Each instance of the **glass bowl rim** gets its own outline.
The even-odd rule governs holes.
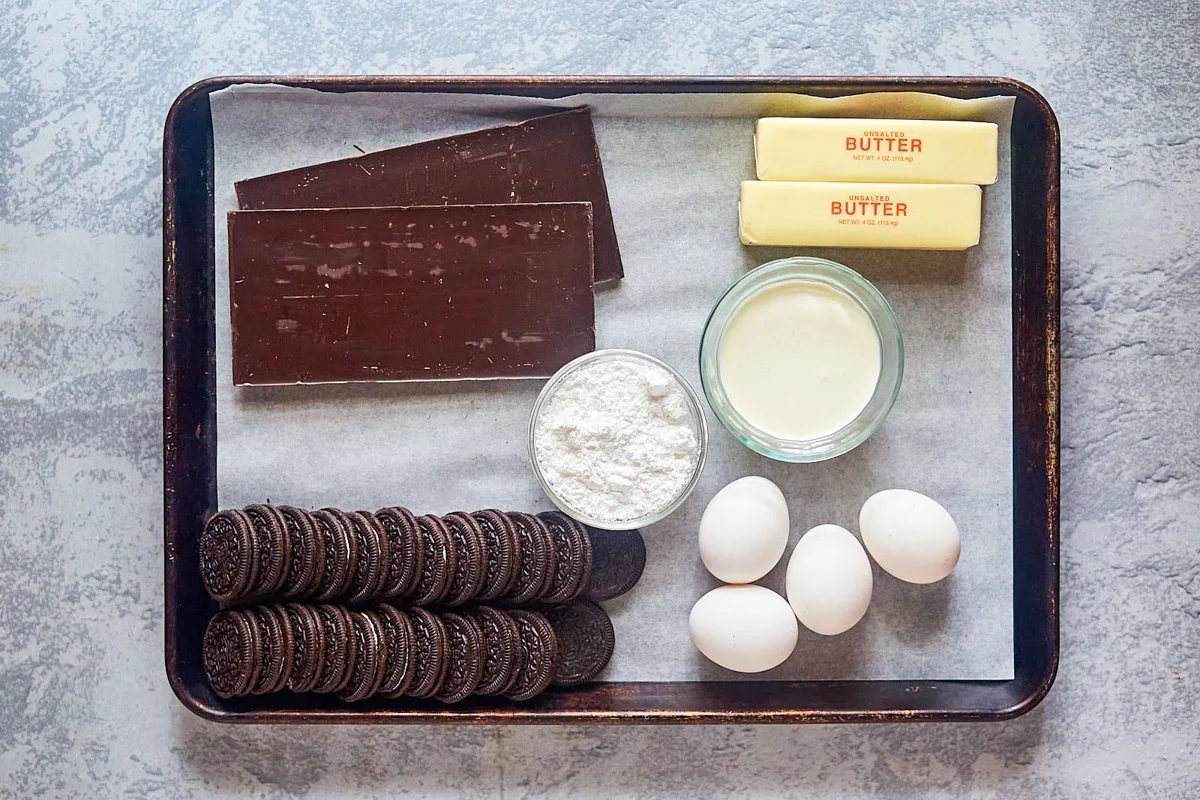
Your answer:
[[[861,274],[841,263],[814,256],[792,256],[767,262],[747,272],[727,288],[712,308],[704,325],[699,351],[699,362],[702,390],[717,420],[737,439],[752,450],[775,460],[793,463],[812,463],[834,458],[858,447],[878,430],[894,406],[903,381],[905,359],[903,337],[895,310],[876,286]],[[728,324],[744,304],[767,289],[790,280],[816,282],[841,292],[852,299],[869,317],[879,338],[882,359],[879,383],[867,403],[854,418],[833,433],[811,439],[789,439],[773,436],[753,426],[727,401],[717,396],[721,378],[707,364],[711,349],[718,350]],[[876,404],[889,369],[887,346],[890,341],[895,347],[895,380],[882,401]],[[732,303],[732,307],[717,334],[712,333],[714,321]],[[872,300],[877,310],[864,303],[864,298]],[[865,417],[871,417],[866,425],[857,426]],[[717,354],[711,354],[712,364],[716,363]],[[800,445],[807,447],[802,451],[795,450]],[[769,281],[779,275],[778,283]]]

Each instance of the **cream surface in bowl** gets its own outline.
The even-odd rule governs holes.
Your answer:
[[[796,257],[770,262],[746,274],[727,291],[711,312],[701,341],[700,364],[703,389],[716,416],[730,432],[749,448],[780,461],[818,462],[844,453],[864,442],[886,418],[898,394],[903,372],[903,344],[896,315],[882,294],[865,278],[843,265],[820,258]]]
[[[879,379],[881,361],[879,336],[868,314],[846,293],[817,282],[796,280],[770,287],[749,298],[733,316],[720,342],[717,367],[730,401],[753,426],[782,439],[812,439],[833,434],[851,422],[869,402]]]

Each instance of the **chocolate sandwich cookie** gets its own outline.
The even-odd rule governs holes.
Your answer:
[[[507,699],[518,701],[528,700],[542,692],[549,686],[554,673],[554,665],[557,658],[557,644],[554,631],[545,616],[537,612],[516,610],[509,613],[518,627],[521,639],[522,661],[515,680],[511,686],[504,694]]]
[[[511,591],[519,575],[521,553],[516,529],[511,521],[502,512],[492,509],[473,512],[471,516],[480,528],[485,543],[486,559],[483,584],[475,599],[487,601],[499,598]]]
[[[593,564],[590,577],[580,596],[585,599],[599,601],[615,598],[629,591],[640,579],[646,563],[646,552],[644,538],[639,530],[619,531],[604,531],[586,528],[593,553]]]
[[[294,646],[291,628],[277,607],[264,605],[245,610],[258,627],[261,645],[262,667],[257,680],[251,690],[252,694],[263,694],[281,691],[285,685],[290,673],[294,656]]]
[[[441,620],[435,615],[421,608],[412,608],[408,613],[413,626],[415,653],[413,679],[407,693],[409,697],[426,698],[434,696],[441,688],[445,680],[448,665],[447,650],[447,632]]]
[[[387,641],[381,616],[375,609],[361,612],[373,630],[378,644],[378,648],[376,662],[367,697],[377,694],[387,673]]]
[[[482,634],[483,664],[479,683],[475,690],[475,694],[488,696],[502,694],[510,688],[518,673],[521,661],[521,641],[519,629],[510,615],[487,606],[479,606],[470,612]]]
[[[386,652],[384,676],[379,687],[379,694],[392,699],[405,695],[413,680],[415,656],[415,635],[412,623],[405,613],[388,604],[380,604],[376,610],[381,621]]]
[[[292,603],[282,607],[284,614],[288,617],[293,636],[294,653],[286,686],[289,690],[299,693],[312,691],[321,678],[324,659],[324,637],[321,621],[316,611],[310,606]]]
[[[469,616],[455,613],[444,613],[439,616],[448,634],[446,679],[435,697],[440,701],[449,704],[460,702],[474,692],[480,683],[484,661],[482,633],[474,619]]]
[[[456,565],[445,600],[446,605],[455,606],[461,605],[476,597],[484,581],[487,557],[483,534],[479,526],[470,515],[460,512],[455,512],[439,517],[450,533],[452,546],[456,556]]]
[[[576,600],[585,591],[591,580],[591,575],[594,568],[594,549],[586,528],[583,524],[572,518],[567,517],[575,530],[582,547],[582,559],[583,565],[579,580],[566,598],[568,602]]]
[[[346,611],[339,606],[329,605],[319,605],[314,608],[321,621],[323,636],[324,659],[322,664],[320,679],[312,691],[319,693],[339,692],[344,689],[349,682],[353,669],[356,656],[356,641],[352,631],[352,623]]]
[[[331,509],[321,509],[310,513],[315,522],[324,551],[324,571],[311,597],[319,601],[327,601],[338,597],[344,593],[353,577],[353,569],[357,561],[357,548],[356,539],[349,528],[349,521],[342,512]]]
[[[279,676],[270,690],[272,692],[280,692],[285,690],[292,671],[294,667],[295,651],[295,638],[296,634],[290,617],[284,610],[282,605],[274,604],[269,607],[274,616],[278,619],[284,640],[284,664]]]
[[[206,591],[215,600],[223,603],[232,601],[248,594],[255,579],[255,569],[258,562],[253,556],[255,545],[255,531],[248,516],[240,510],[225,510],[213,515],[206,523],[199,542],[199,568]]]
[[[356,654],[347,686],[337,694],[338,698],[347,702],[355,702],[373,696],[378,690],[384,676],[386,653],[381,622],[374,612],[348,611],[352,623]]]
[[[279,590],[286,578],[289,566],[290,556],[287,535],[283,519],[273,507],[260,504],[246,506],[243,510],[250,519],[255,531],[255,552],[258,562],[257,576],[251,591],[254,596],[270,596]]]
[[[536,515],[546,526],[552,537],[556,559],[556,568],[551,584],[543,596],[543,600],[548,603],[562,603],[574,598],[586,584],[592,567],[592,552],[590,542],[582,525],[560,511],[548,511]]]
[[[381,597],[385,599],[404,597],[412,592],[422,572],[423,550],[414,515],[404,507],[391,507],[378,510],[375,515],[382,525],[388,540],[389,565],[388,573],[381,590]]]
[[[583,601],[565,605],[548,607],[544,613],[555,633],[558,649],[551,681],[553,685],[563,687],[575,686],[594,680],[608,664],[614,651],[615,637],[611,621],[603,609],[594,603]]]
[[[202,658],[206,675],[210,685],[216,694],[224,699],[248,694],[257,681],[261,668],[261,644],[258,628],[245,612],[237,610],[225,610],[217,613],[208,623],[202,642]]]
[[[448,594],[453,576],[457,568],[456,548],[451,545],[451,535],[440,519],[432,515],[425,515],[415,518],[420,535],[423,550],[422,571],[412,596],[412,602],[416,605],[427,605],[439,602]]]
[[[325,552],[314,520],[306,510],[290,506],[279,506],[275,508],[283,519],[288,538],[289,566],[280,594],[285,598],[305,597],[312,594],[324,573]]]
[[[382,525],[371,512],[355,511],[347,514],[357,546],[357,559],[348,591],[348,602],[356,604],[365,602],[378,594],[390,568],[387,537]]]
[[[520,512],[508,512],[504,514],[513,525],[518,537],[520,556],[519,573],[512,589],[505,599],[512,603],[524,603],[542,597],[555,575],[556,561],[552,538],[544,523],[535,516]]]

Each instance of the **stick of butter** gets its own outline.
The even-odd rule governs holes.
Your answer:
[[[996,182],[998,129],[995,123],[976,122],[872,119],[792,118],[762,118],[757,121],[755,139],[757,178],[768,181],[826,181],[990,184]]]
[[[958,184],[912,184],[743,181],[739,206],[739,236],[746,245],[800,246],[948,250],[962,250],[979,243],[982,192],[979,186]]]

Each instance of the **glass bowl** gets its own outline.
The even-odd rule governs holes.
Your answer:
[[[772,459],[788,462],[814,462],[829,459],[852,450],[871,436],[884,421],[894,404],[901,385],[904,368],[903,343],[896,314],[878,289],[858,273],[836,262],[814,257],[793,257],[769,262],[749,272],[730,287],[717,303],[707,321],[700,346],[700,371],[703,390],[714,413],[723,426],[747,447]],[[777,437],[752,425],[730,401],[721,380],[718,357],[722,340],[730,322],[745,303],[767,289],[794,282],[810,282],[838,291],[852,299],[870,318],[880,343],[880,373],[873,393],[867,403],[851,421],[832,433],[810,439],[790,439]]]
[[[694,490],[700,479],[707,453],[708,435],[703,406],[697,393],[677,370],[659,359],[637,351],[621,349],[607,349],[594,351],[579,357],[560,368],[547,382],[536,399],[530,417],[528,436],[529,457],[535,476],[547,496],[557,508],[582,523],[599,529],[614,530],[629,530],[646,526],[662,520],[678,508]],[[622,360],[653,365],[667,372],[682,390],[691,426],[697,442],[696,461],[690,478],[675,497],[666,505],[638,517],[621,520],[598,519],[573,507],[562,498],[549,483],[539,461],[536,446],[536,432],[542,411],[566,378],[581,369],[597,363]]]

